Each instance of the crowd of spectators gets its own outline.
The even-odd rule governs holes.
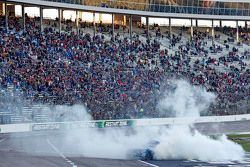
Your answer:
[[[228,37],[227,42],[235,42],[235,40],[237,33],[237,28],[233,28],[229,26],[225,26],[223,27],[216,27],[215,30],[218,31],[222,32],[222,33],[227,35]],[[245,42],[249,44],[249,29],[246,25],[245,27],[239,26],[238,29],[239,33],[239,37],[243,43],[244,42]]]
[[[22,31],[18,18],[9,19],[10,31],[0,31],[0,83],[2,88],[7,88],[9,84],[23,93],[25,98],[32,99],[35,103],[72,105],[75,104],[85,104],[89,110],[94,119],[111,119],[153,117],[165,116],[157,112],[157,103],[168,80],[179,78],[187,80],[194,85],[205,87],[207,91],[216,93],[217,97],[217,104],[211,107],[210,114],[217,115],[236,114],[240,112],[237,108],[233,112],[229,112],[231,106],[235,105],[240,101],[245,101],[249,102],[250,88],[250,72],[249,67],[244,61],[249,55],[248,51],[241,53],[236,49],[230,48],[223,54],[226,49],[215,45],[210,48],[209,44],[205,42],[211,38],[207,33],[195,32],[193,40],[181,45],[182,35],[172,35],[169,48],[162,49],[160,40],[156,38],[149,40],[142,40],[140,35],[134,35],[132,40],[129,39],[116,33],[114,37],[104,36],[101,32],[93,36],[89,33],[62,32],[60,35],[52,26],[44,27],[42,34],[35,19],[26,17],[26,32]],[[163,36],[158,28],[156,32],[158,38],[168,38]],[[220,70],[221,66],[230,68],[226,71]],[[217,54],[217,57],[210,57],[211,52]],[[196,59],[192,57],[200,55],[201,59]],[[2,16],[0,22],[5,22]],[[237,65],[231,65],[233,61]],[[99,32],[103,31],[100,27]],[[108,31],[105,27],[104,31]]]

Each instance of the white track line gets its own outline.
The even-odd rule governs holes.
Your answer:
[[[147,165],[154,167],[160,167],[158,166],[153,164],[140,160],[137,161]]]
[[[210,161],[206,163],[213,164],[220,164],[218,165],[223,164],[236,165],[237,163],[230,161]]]
[[[6,140],[5,138],[4,138],[0,140],[0,143]]]
[[[47,139],[47,143],[51,146],[53,150],[61,156],[65,161],[71,165],[73,166],[71,167],[77,167],[77,165],[76,165],[63,154],[49,139]]]

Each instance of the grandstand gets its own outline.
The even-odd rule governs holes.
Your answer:
[[[0,123],[6,123],[64,121],[61,117],[64,113],[59,114],[55,117],[48,107],[52,105],[65,105],[82,104],[86,106],[95,120],[123,119],[149,117],[156,118],[174,116],[170,114],[163,115],[157,112],[157,102],[163,95],[162,90],[171,87],[167,81],[176,78],[181,78],[189,81],[193,85],[200,86],[217,95],[216,104],[211,105],[209,111],[204,115],[229,115],[250,113],[250,53],[248,20],[250,20],[250,3],[246,0],[233,1],[213,0],[166,0],[162,1],[154,0],[129,0],[125,1],[99,0],[9,0],[0,2],[0,25],[1,29],[0,38],[0,63],[1,102]],[[56,19],[44,18],[46,9],[53,9],[56,14]],[[163,18],[168,20],[166,25],[153,24],[149,21],[156,18]],[[31,7],[35,7],[39,12],[39,16],[30,16],[27,9]],[[186,19],[191,23],[186,26],[172,23],[178,19]],[[74,19],[65,17],[65,11],[74,11]],[[223,26],[227,20],[235,23],[235,27]],[[199,26],[200,20],[206,20],[211,25]],[[92,20],[83,20],[86,12],[90,13]],[[108,14],[109,22],[103,21],[102,14]],[[16,5],[22,8],[19,16]]]

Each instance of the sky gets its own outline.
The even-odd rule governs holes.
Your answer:
[[[49,19],[54,19],[58,17],[58,13],[57,9],[44,9],[43,12],[43,17]],[[95,18],[96,22],[99,22],[101,19],[103,23],[111,23],[112,21],[112,16],[109,14],[100,14],[96,13]],[[189,19],[173,19],[171,20],[172,26],[190,26],[191,24],[191,20]],[[166,27],[169,23],[169,21],[166,17],[166,19],[162,18],[149,18],[149,24],[153,24],[156,23],[162,26],[166,25]],[[25,13],[32,17],[41,15],[40,14],[39,8],[35,7],[25,7]],[[92,22],[93,20],[93,14],[88,12],[80,12],[79,17],[83,20],[87,21],[88,22]],[[65,10],[63,14],[63,15],[66,19],[70,19],[75,20],[76,16],[76,12],[75,11]],[[201,27],[212,27],[212,22],[207,20],[198,20],[198,25]],[[223,21],[221,26],[227,26],[236,27],[236,22],[234,21]],[[15,5],[15,9],[16,13],[17,16],[21,16],[21,5]],[[220,21],[216,20],[214,22],[214,27],[219,26],[219,22]],[[245,26],[245,22],[241,21],[239,21],[239,25],[241,26]],[[146,24],[146,18],[142,16],[142,23]],[[193,25],[195,25],[195,20],[193,20]]]

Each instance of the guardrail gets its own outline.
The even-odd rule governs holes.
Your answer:
[[[57,130],[66,130],[86,128],[97,128],[120,127],[131,127],[148,126],[171,125],[177,124],[178,125],[187,124],[206,123],[210,123],[227,122],[246,121],[250,120],[250,114],[245,114],[245,115],[223,116],[218,116],[200,117],[194,118],[196,117],[174,118],[167,118],[145,119],[136,119],[114,120],[110,120],[88,121],[66,122],[61,122],[39,123],[16,124],[0,125],[0,133],[5,133],[28,132],[36,131]]]

